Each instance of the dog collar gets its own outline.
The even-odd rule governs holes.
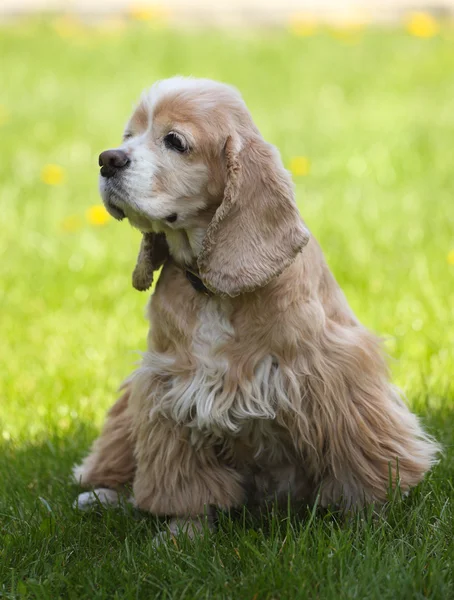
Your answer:
[[[212,296],[213,294],[204,284],[200,278],[195,274],[192,271],[186,270],[185,275],[188,280],[191,284],[195,291],[202,293],[208,296]]]

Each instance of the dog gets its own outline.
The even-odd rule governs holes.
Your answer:
[[[144,235],[132,281],[137,289],[149,289],[155,271],[162,269],[147,310],[150,322],[148,348],[138,369],[124,382],[121,395],[109,412],[103,430],[85,460],[73,471],[77,482],[94,490],[80,494],[76,505],[83,509],[95,502],[115,505],[122,491],[132,488],[134,504],[141,510],[172,517],[170,531],[198,531],[203,515],[211,515],[213,510],[258,504],[272,498],[329,505],[349,512],[370,503],[384,504],[390,489],[399,486],[404,493],[420,482],[436,460],[438,447],[406,405],[390,381],[379,340],[357,320],[328,267],[319,246],[297,211],[291,179],[274,147],[263,140],[239,92],[227,85],[204,79],[177,77],[155,83],[141,98],[125,129],[122,146],[100,153],[100,192],[108,213],[120,221],[125,218]]]

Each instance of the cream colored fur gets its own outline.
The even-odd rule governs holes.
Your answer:
[[[210,81],[177,78],[154,86],[143,98],[127,126],[128,138],[122,148],[128,152],[132,165],[114,181],[103,181],[101,188],[107,208],[117,206],[146,233],[134,277],[135,286],[144,290],[151,282],[153,271],[164,264],[148,309],[150,321],[148,348],[141,365],[125,383],[123,395],[109,414],[103,432],[74,476],[83,485],[122,490],[126,484],[132,486],[136,505],[147,511],[196,520],[213,506],[224,508],[263,501],[274,496],[312,502],[319,493],[321,504],[348,509],[386,500],[389,485],[406,491],[418,484],[435,460],[438,449],[390,383],[379,340],[358,322],[296,209],[290,177],[283,168],[278,153],[262,139],[238,93],[227,86]],[[191,143],[188,152],[179,155],[162,141],[170,130],[176,130]],[[186,267],[199,274],[213,295],[196,292],[184,275]],[[168,223],[166,214],[178,214],[176,221]]]

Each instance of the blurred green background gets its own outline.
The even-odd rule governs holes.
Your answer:
[[[108,218],[100,205],[97,189],[99,151],[119,144],[123,126],[142,89],[159,79],[177,74],[210,77],[239,87],[263,136],[278,147],[295,180],[297,199],[302,215],[324,249],[329,264],[361,321],[384,338],[394,379],[433,432],[445,445],[446,454],[428,491],[438,489],[442,506],[446,480],[452,481],[453,465],[452,445],[454,389],[454,189],[453,166],[454,130],[454,29],[446,23],[432,30],[404,27],[344,26],[311,28],[293,23],[288,29],[228,31],[171,29],[145,21],[112,21],[86,25],[73,17],[54,17],[0,25],[0,255],[1,342],[0,347],[0,506],[7,529],[16,566],[22,562],[14,553],[15,535],[23,530],[12,519],[32,520],[38,494],[49,503],[69,504],[76,490],[67,484],[71,463],[86,453],[123,378],[130,374],[145,347],[147,324],[143,316],[147,296],[133,290],[130,282],[140,238],[137,232]]]
[[[127,118],[142,89],[157,79],[177,74],[211,77],[238,86],[265,138],[279,147],[285,164],[293,170],[299,207],[314,235],[320,240],[330,265],[361,320],[386,339],[396,379],[414,401],[430,399],[437,405],[453,397],[454,339],[454,229],[452,152],[454,145],[454,78],[452,29],[428,40],[415,37],[404,31],[326,29],[304,37],[277,31],[265,34],[173,31],[132,22],[113,29],[85,26],[66,17],[48,23],[28,22],[0,29],[3,85],[0,91],[1,119],[1,228],[2,400],[0,411],[4,440],[46,432],[50,424],[64,431],[84,421],[99,424],[119,384],[138,360],[135,350],[144,350],[146,327],[142,312],[147,297],[132,290],[130,280],[140,234],[104,217],[97,191],[98,152],[118,144]]]

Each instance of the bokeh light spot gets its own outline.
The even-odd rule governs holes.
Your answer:
[[[407,31],[414,36],[424,38],[429,38],[438,34],[439,30],[439,25],[436,19],[432,15],[422,12],[415,12],[410,15],[406,23]]]
[[[157,6],[159,5],[152,6],[144,4],[132,4],[129,8],[128,14],[130,18],[137,21],[156,22],[163,22],[168,18],[169,14],[168,9],[162,6]]]
[[[0,126],[1,126],[8,122],[9,118],[9,112],[7,108],[3,105],[0,104]]]
[[[310,168],[310,162],[308,158],[304,156],[296,156],[291,159],[289,167],[291,172],[294,176],[299,177],[308,175]]]
[[[317,21],[313,18],[304,14],[298,13],[291,16],[288,23],[289,31],[294,35],[300,37],[312,36],[317,32],[318,26]]]
[[[77,215],[72,215],[65,218],[61,223],[61,229],[66,232],[74,232],[79,230],[82,226],[82,219]]]
[[[86,218],[89,223],[94,226],[101,226],[106,224],[111,218],[109,214],[106,210],[103,205],[94,205],[87,209],[86,214]]]
[[[65,179],[65,173],[64,169],[60,166],[56,164],[48,164],[43,167],[41,174],[42,181],[48,185],[59,185],[63,183]]]

